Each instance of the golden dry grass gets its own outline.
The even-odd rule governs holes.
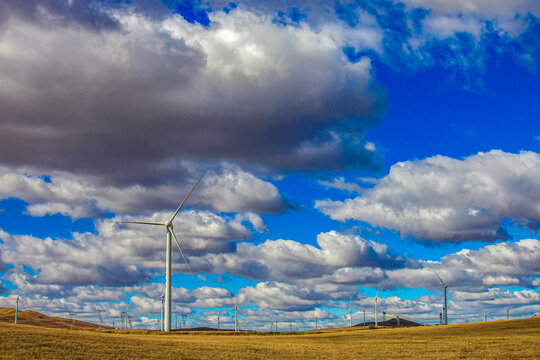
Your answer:
[[[138,331],[101,331],[69,330],[0,323],[0,359],[7,359],[300,359],[519,359],[540,359],[540,319],[517,320],[442,326],[387,329],[347,328],[292,335],[285,333],[269,336],[238,333],[158,333]]]

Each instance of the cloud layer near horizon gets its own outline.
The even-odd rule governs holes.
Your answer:
[[[373,315],[373,298],[357,293],[356,285],[370,287],[382,280],[381,287],[387,295],[380,295],[379,308],[391,316],[399,315],[413,320],[432,322],[440,309],[439,296],[424,296],[410,300],[391,295],[394,287],[404,289],[421,287],[437,291],[441,285],[431,269],[434,265],[441,276],[451,286],[449,313],[452,321],[472,319],[471,308],[503,318],[502,312],[510,306],[512,316],[539,310],[538,293],[528,289],[511,291],[503,287],[510,286],[526,287],[538,286],[540,241],[527,238],[518,242],[488,245],[478,250],[463,250],[443,257],[440,262],[414,262],[405,267],[378,269],[381,264],[376,258],[358,263],[348,263],[332,254],[338,242],[349,242],[354,248],[365,242],[357,237],[333,232],[320,235],[321,249],[301,250],[302,244],[291,242],[269,241],[260,245],[258,261],[274,268],[274,276],[285,281],[268,280],[240,288],[235,295],[227,289],[204,286],[191,290],[180,288],[173,288],[174,312],[192,313],[196,321],[212,321],[214,312],[203,315],[194,314],[193,309],[226,308],[237,304],[257,307],[242,310],[243,321],[258,328],[260,320],[272,316],[289,322],[310,323],[316,315],[331,326],[344,326],[340,322],[347,319],[318,309],[335,307],[346,309],[345,300],[351,297],[357,323],[361,317],[361,309],[367,310],[369,321]],[[10,270],[4,278],[25,291],[23,298],[26,307],[47,310],[56,314],[75,310],[84,317],[95,319],[97,308],[107,308],[109,317],[119,316],[120,310],[128,305],[124,299],[125,293],[130,293],[129,302],[132,311],[139,314],[159,314],[159,303],[155,300],[161,292],[161,284],[147,282],[103,285],[104,279],[93,279],[103,284],[74,285],[74,280],[64,283],[62,278],[46,278],[51,274],[50,267],[45,266],[39,275],[32,275]],[[328,266],[344,269],[365,269],[367,274],[379,274],[365,279],[356,278],[351,284],[337,277],[321,276],[306,269],[303,280],[291,275],[283,256],[284,252],[290,253],[288,259],[303,258],[302,262],[319,263],[321,267]],[[63,241],[58,244],[22,236],[10,237],[3,233],[2,238],[9,244],[16,242],[26,249],[31,248],[40,242],[43,251],[40,260],[46,261],[67,246],[79,246],[80,238],[74,238],[75,244],[69,245]],[[116,264],[128,264],[132,270],[139,260],[147,267],[159,266],[161,261],[150,262],[140,259],[141,246],[132,241],[132,249],[125,254],[112,247],[104,263],[110,261]],[[245,251],[231,252],[227,265],[223,264],[217,274],[227,268],[230,275],[238,274],[238,264],[245,263]],[[30,266],[22,255],[11,251],[8,255],[21,265]],[[122,246],[126,245],[125,239],[133,235],[121,233],[114,234]],[[99,274],[99,265],[86,262],[81,265]],[[88,243],[84,249],[86,254],[98,251],[100,247]],[[191,266],[198,267],[198,262],[194,261]],[[77,252],[69,254],[77,259]],[[146,252],[155,252],[147,246]],[[126,279],[134,274],[125,273]],[[251,277],[258,277],[252,271]],[[203,255],[206,261],[212,260]]]

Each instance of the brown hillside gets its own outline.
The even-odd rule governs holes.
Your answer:
[[[58,317],[52,317],[30,310],[23,311],[19,310],[18,315],[18,324],[22,324],[55,328],[71,329],[71,319],[69,319]],[[0,322],[14,323],[15,309],[13,308],[5,307],[0,309]],[[76,320],[75,320],[73,328],[81,330],[93,330],[98,329],[98,325],[92,323]],[[109,326],[104,328],[110,328]]]

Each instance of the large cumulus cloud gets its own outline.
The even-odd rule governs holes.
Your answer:
[[[373,225],[397,230],[404,236],[411,236],[423,241],[446,242],[457,242],[469,240],[491,241],[508,239],[509,235],[503,226],[503,219],[510,218],[517,224],[537,231],[540,220],[540,209],[538,205],[540,190],[540,155],[534,152],[522,152],[517,155],[500,151],[492,151],[487,153],[482,153],[459,160],[443,156],[437,156],[423,160],[402,162],[392,166],[390,173],[379,181],[374,188],[365,190],[361,196],[343,201],[317,201],[316,206],[322,212],[337,220],[343,221],[350,219],[365,221]]]
[[[270,17],[241,10],[211,13],[212,23],[207,27],[189,23],[178,15],[161,19],[149,18],[132,11],[109,10],[108,15],[118,23],[118,29],[97,31],[69,26],[45,26],[14,13],[6,20],[0,40],[0,74],[3,80],[0,92],[0,105],[3,110],[0,119],[0,162],[10,165],[29,165],[46,171],[61,170],[98,176],[107,181],[123,183],[163,181],[165,175],[182,175],[177,161],[190,160],[212,162],[226,159],[239,163],[283,170],[358,167],[368,169],[378,166],[378,155],[364,143],[366,129],[373,125],[385,107],[385,96],[372,77],[370,60],[349,63],[331,34],[305,26],[287,28],[274,23]],[[43,17],[58,15],[46,7],[40,7]]]
[[[234,275],[257,280],[270,280],[297,283],[308,282],[312,284],[319,282],[339,284],[344,283],[372,283],[381,280],[384,275],[380,269],[390,269],[404,267],[408,260],[392,254],[386,245],[364,239],[357,235],[345,234],[331,231],[326,233],[320,233],[317,237],[318,247],[301,243],[293,240],[269,240],[258,245],[244,242],[238,244],[235,252],[222,254],[212,253],[192,259],[193,265],[205,272],[216,273],[228,272]]]

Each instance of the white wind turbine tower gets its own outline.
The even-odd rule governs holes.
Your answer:
[[[164,293],[165,285],[163,282],[161,285],[161,295],[153,300],[155,301],[159,300],[160,302],[160,319],[158,319],[158,321],[160,325],[160,331],[164,331],[164,307],[165,309],[164,302],[165,297]]]
[[[443,312],[443,316],[444,324],[446,325],[448,324],[447,311],[447,288],[449,287],[442,279],[438,274],[435,269],[434,267],[433,270],[443,286],[444,305]]]
[[[173,226],[172,222],[178,213],[183,207],[189,197],[202,178],[201,176],[183,201],[171,217],[171,218],[164,222],[153,222],[131,221],[121,221],[121,223],[137,224],[159,226],[164,226],[167,232],[166,241],[166,274],[165,309],[165,322],[164,331],[171,331],[171,279],[172,275],[171,262],[171,252],[172,242],[171,237],[174,239],[183,258],[188,268],[189,272],[193,275],[186,258],[181,248],[177,238],[173,230]]]
[[[349,319],[350,325],[348,326],[352,327],[352,308],[351,297],[349,300]]]
[[[235,313],[235,332],[238,332],[238,324],[239,326],[238,318],[237,314],[238,306],[236,303],[234,307]]]
[[[16,301],[16,306],[15,317],[14,324],[17,324],[18,320],[18,312],[19,306],[20,294],[21,293],[17,294]]]
[[[378,293],[380,285],[380,282],[377,287],[377,289],[375,299],[375,326],[378,326],[378,311],[377,307],[378,303]]]
[[[18,293],[15,300],[16,302],[16,304],[14,324],[17,324],[18,322],[18,314],[19,306],[20,296],[24,290],[26,286],[26,283],[24,286]]]
[[[162,293],[160,297],[161,305],[161,323],[160,321],[161,327],[160,331],[164,331],[164,308],[165,310],[164,301],[164,295],[162,290]]]
[[[164,331],[164,307],[165,309],[164,302],[165,297],[164,294],[164,289],[165,287],[162,283],[161,289],[161,293],[160,297],[156,298],[156,300],[160,300],[161,307],[160,308],[160,331]]]

